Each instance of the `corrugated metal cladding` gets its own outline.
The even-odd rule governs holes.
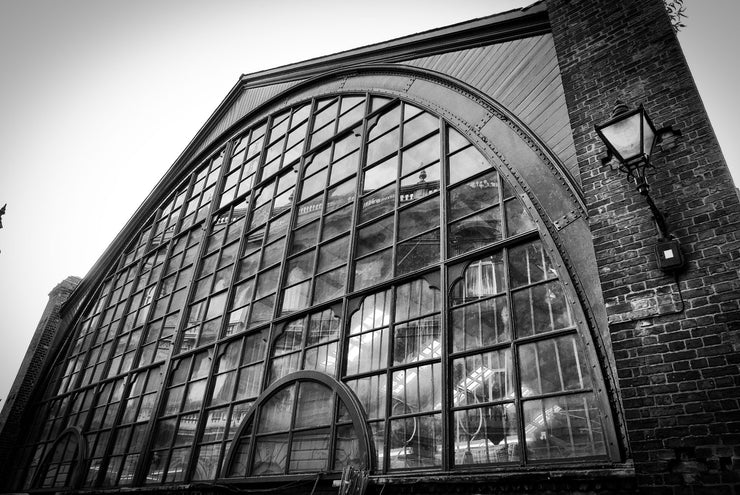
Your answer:
[[[451,76],[480,90],[504,106],[519,118],[549,147],[576,179],[580,182],[575,152],[563,89],[552,36],[547,34],[538,36],[409,60],[402,63],[407,65],[436,71]],[[301,82],[292,81],[244,90],[196,151],[194,155],[204,150],[232,125],[260,104]]]
[[[552,34],[539,36],[421,58],[409,61],[404,64],[447,74],[480,90],[504,106],[524,122],[560,159],[580,184],[575,151]]]

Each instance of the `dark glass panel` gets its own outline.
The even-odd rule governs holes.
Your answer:
[[[528,232],[536,229],[536,225],[520,201],[515,200],[505,202],[505,205],[508,235],[511,236],[526,232]]]
[[[490,244],[502,239],[502,224],[500,216],[500,207],[495,207],[490,209],[449,224],[449,256],[459,255]]]
[[[249,320],[249,327],[253,327],[267,322],[272,319],[275,302],[275,295],[270,296],[257,301],[253,304]]]
[[[257,476],[269,474],[282,474],[285,472],[288,449],[288,434],[281,434],[257,438],[251,472],[252,476]]]
[[[338,471],[348,467],[352,467],[356,469],[361,469],[366,463],[367,453],[360,448],[360,443],[356,433],[352,425],[346,425],[337,427],[335,444],[334,469]]]
[[[557,272],[549,257],[543,248],[541,242],[537,241],[535,242],[515,247],[509,250],[509,261],[510,279],[514,288],[558,277]]]
[[[196,464],[193,476],[194,481],[208,480],[215,479],[219,465],[220,445],[205,445],[197,448],[196,453]]]
[[[456,220],[466,215],[486,208],[499,203],[499,195],[498,176],[497,172],[493,171],[489,173],[471,180],[451,189],[449,193],[450,215],[449,220]]]
[[[305,280],[311,277],[313,273],[314,260],[315,256],[315,250],[310,251],[288,260],[286,280],[286,285],[291,285]]]
[[[440,247],[439,228],[430,232],[408,240],[398,244],[397,251],[397,275],[408,273],[423,268],[440,261]]]
[[[404,239],[438,226],[440,222],[439,217],[439,196],[425,200],[399,212],[398,227],[398,239]]]
[[[290,255],[304,250],[315,245],[317,241],[317,237],[319,222],[315,222],[295,230],[290,250]]]
[[[362,228],[358,230],[357,239],[356,256],[360,256],[391,245],[393,241],[393,230],[394,220],[392,215],[381,220]]]
[[[349,240],[349,236],[345,236],[324,245],[319,248],[318,273],[345,263],[348,255]]]
[[[292,472],[319,472],[327,470],[328,466],[328,461],[331,430],[328,428],[323,429],[306,431],[294,433],[292,438],[289,471]]]

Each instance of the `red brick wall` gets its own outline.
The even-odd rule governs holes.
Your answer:
[[[694,83],[660,0],[547,0],[566,95],[608,316],[626,421],[630,457],[634,458],[639,484],[645,493],[730,493],[740,482],[740,228],[740,208],[736,191]],[[618,98],[634,108],[642,102],[657,127],[670,126],[682,132],[673,145],[656,150],[653,161],[657,173],[649,178],[651,194],[688,258],[687,267],[675,277],[658,270],[652,247],[659,236],[646,203],[622,173],[601,162],[606,148],[594,132],[594,125],[608,120]],[[690,11],[686,29],[691,29]]]

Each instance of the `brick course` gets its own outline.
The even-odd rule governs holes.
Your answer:
[[[643,493],[736,493],[740,484],[740,374],[738,352],[740,345],[740,231],[740,206],[735,188],[661,0],[547,0],[567,100],[604,297],[607,308],[628,437],[628,457],[634,458],[638,482]],[[652,248],[659,235],[644,199],[612,164],[601,163],[606,150],[594,131],[594,125],[608,120],[618,98],[633,107],[643,103],[657,127],[669,126],[682,132],[671,146],[659,146],[654,155],[655,173],[648,178],[652,196],[684,250],[689,264],[677,277],[658,271]]]

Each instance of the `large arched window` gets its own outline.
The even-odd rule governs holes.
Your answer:
[[[533,467],[545,463],[606,461],[614,454],[607,445],[614,428],[596,391],[602,381],[578,299],[554,248],[518,187],[451,121],[406,98],[357,91],[302,98],[253,120],[217,146],[182,178],[133,239],[81,318],[47,402],[59,426],[74,420],[94,447],[84,483],[89,488],[299,475],[311,472],[336,473],[372,455],[373,474]],[[357,400],[372,446],[361,453],[336,391],[317,381],[282,382],[294,372],[320,373],[341,384]],[[39,428],[24,449],[31,455],[49,445],[48,433]],[[282,386],[266,399],[263,394],[278,383]],[[229,466],[223,465],[230,448],[234,451]],[[85,406],[80,394],[99,406]]]

